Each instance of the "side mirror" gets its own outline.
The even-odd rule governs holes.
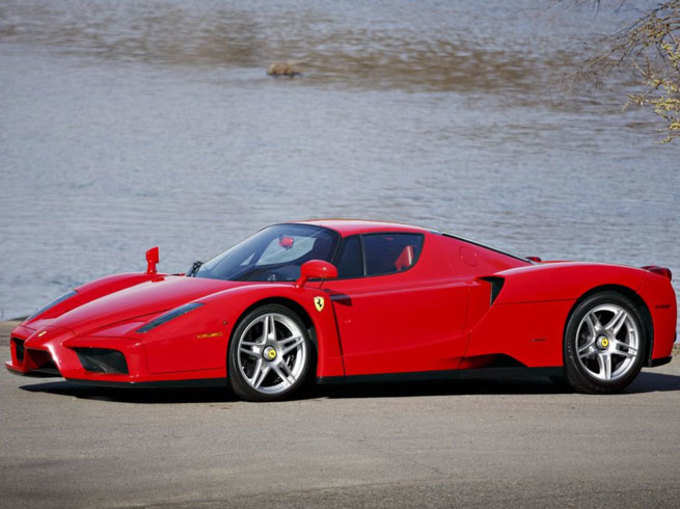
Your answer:
[[[300,288],[304,286],[308,279],[333,279],[338,277],[338,272],[336,267],[331,263],[321,260],[316,259],[305,262],[300,269],[300,277],[296,283],[296,287]]]
[[[160,247],[156,246],[146,251],[147,269],[147,274],[155,274],[157,271],[156,266],[159,261],[159,248]]]

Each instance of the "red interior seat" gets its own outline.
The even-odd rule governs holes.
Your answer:
[[[399,256],[395,261],[394,264],[397,271],[401,271],[409,268],[413,264],[414,260],[414,248],[410,245],[406,245]]]

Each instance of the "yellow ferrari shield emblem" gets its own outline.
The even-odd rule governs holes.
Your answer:
[[[264,351],[264,356],[265,354],[266,359],[271,361],[275,359],[277,355],[277,353],[275,349],[271,347],[267,347]]]
[[[609,343],[607,338],[603,338],[601,341],[601,344],[603,348],[605,348],[607,347]]]
[[[324,297],[320,296],[316,296],[315,298],[314,296],[314,304],[317,310],[317,311],[321,312],[323,309],[325,304],[325,300]]]

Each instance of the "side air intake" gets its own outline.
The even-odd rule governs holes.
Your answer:
[[[492,305],[498,296],[504,284],[504,279],[500,277],[491,276],[489,277],[485,277],[479,278],[486,281],[491,285],[490,301],[490,305]]]

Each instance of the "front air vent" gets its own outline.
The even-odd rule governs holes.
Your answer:
[[[81,364],[86,371],[111,374],[128,374],[128,369],[124,355],[120,352],[116,350],[99,348],[74,348],[77,354]]]
[[[19,364],[23,363],[24,355],[24,341],[20,339],[12,337],[12,341],[14,348],[16,359]]]

